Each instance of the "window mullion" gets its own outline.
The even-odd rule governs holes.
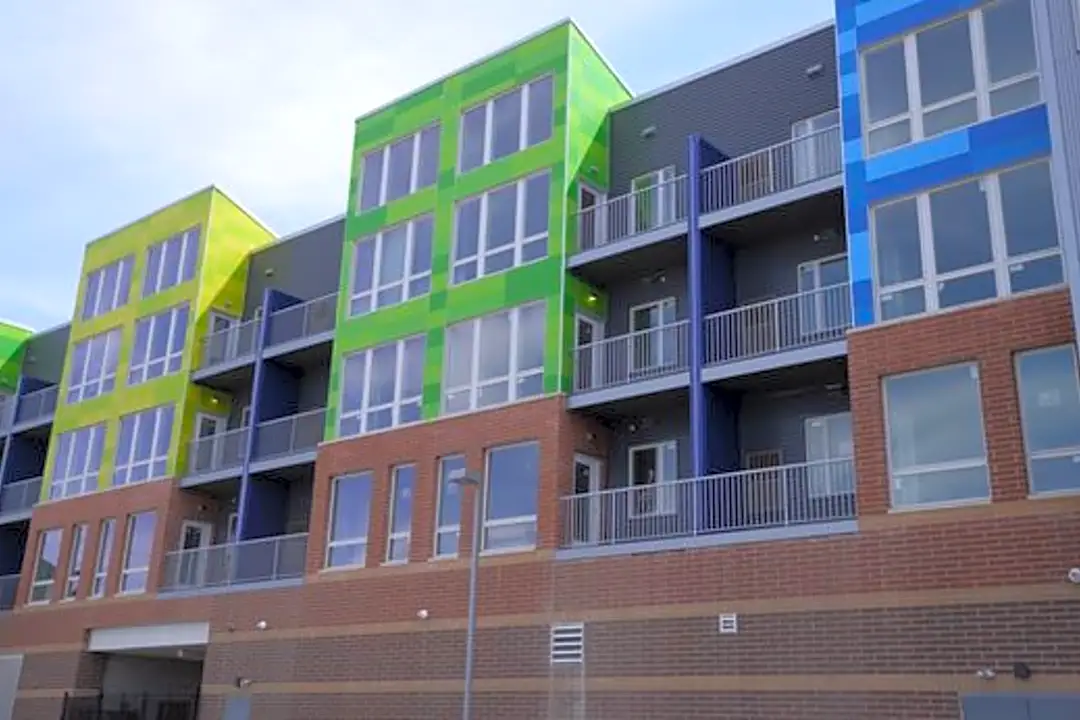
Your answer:
[[[919,79],[919,66],[917,52],[917,36],[913,34],[904,39],[903,43],[904,50],[909,111],[912,142],[921,139],[923,134],[921,89]]]
[[[518,340],[520,331],[519,317],[520,319],[520,308],[516,308],[510,311],[510,328],[507,352],[508,362],[508,400],[517,400],[518,355],[517,350],[519,344]]]
[[[969,30],[971,41],[969,49],[972,55],[974,74],[977,109],[977,116],[979,120],[989,118],[991,114],[989,95],[989,70],[987,50],[985,40],[982,9],[969,14]]]
[[[937,273],[934,249],[933,226],[929,195],[924,193],[916,197],[916,204],[920,243],[920,252],[922,256],[922,264],[925,305],[927,312],[938,309]]]
[[[372,277],[371,283],[372,285],[371,291],[372,299],[371,305],[372,311],[378,310],[379,306],[378,300],[381,287],[381,259],[383,247],[383,232],[381,231],[374,236],[374,245]]]
[[[519,132],[519,140],[517,150],[519,152],[527,147],[528,129],[528,120],[531,91],[531,84],[524,84],[521,89],[520,101]]]
[[[470,409],[475,409],[478,401],[479,369],[480,365],[481,323],[479,318],[471,321],[473,323],[472,344],[470,362]]]
[[[986,201],[989,220],[992,252],[992,259],[997,287],[997,297],[1003,297],[1010,294],[1010,282],[1009,278],[1007,240],[1005,230],[1003,207],[1000,194],[999,175],[990,175],[979,180],[982,191]]]
[[[525,239],[525,210],[527,202],[526,193],[527,183],[527,179],[518,180],[515,195],[515,222],[513,247],[514,257],[514,266],[517,267],[522,263],[524,239]]]
[[[394,391],[392,403],[392,424],[396,426],[399,422],[403,385],[403,373],[406,344],[404,340],[396,342],[395,353],[395,364]]]
[[[157,445],[161,427],[160,419],[161,407],[147,413],[150,417],[152,424],[150,435],[150,450],[148,458],[148,466],[147,479],[152,479],[154,476],[152,471],[156,460]]]
[[[368,432],[367,421],[368,409],[370,405],[372,370],[374,352],[371,349],[364,351],[364,377],[362,399],[360,410],[361,432]]]
[[[415,221],[409,221],[406,226],[406,243],[402,276],[402,295],[403,301],[408,300],[411,296],[409,292],[411,276],[412,260],[414,248],[416,223]]]
[[[381,159],[380,182],[377,205],[381,206],[386,203],[386,199],[389,169],[389,144],[378,150],[382,157]]]

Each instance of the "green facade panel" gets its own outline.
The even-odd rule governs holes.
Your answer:
[[[23,359],[25,354],[25,343],[32,333],[29,329],[4,321],[0,321],[0,393],[10,394],[16,390],[21,372]]]

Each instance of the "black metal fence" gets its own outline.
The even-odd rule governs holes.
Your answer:
[[[60,720],[196,720],[198,712],[198,692],[190,694],[163,695],[147,694],[113,694],[79,695],[65,694],[62,713]]]

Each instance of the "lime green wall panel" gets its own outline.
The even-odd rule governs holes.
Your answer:
[[[25,343],[32,333],[29,329],[0,320],[0,392],[14,392],[17,387],[25,351]]]

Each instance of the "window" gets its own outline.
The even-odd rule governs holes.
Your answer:
[[[1028,473],[1032,493],[1045,493],[1080,489],[1080,389],[1075,348],[1069,345],[1022,353],[1017,356],[1016,368],[1025,446],[1028,458]]]
[[[632,204],[629,208],[631,215],[629,223],[633,233],[643,233],[667,225],[677,218],[677,187],[675,183],[675,166],[669,166],[635,178],[631,182]]]
[[[456,479],[463,476],[466,471],[466,463],[464,455],[452,455],[441,459],[439,465],[439,482],[436,517],[434,557],[455,557],[458,553],[460,530],[461,506],[460,486]]]
[[[847,287],[848,279],[848,260],[846,255],[837,255],[802,263],[797,267],[797,283],[799,294],[799,334],[805,338],[826,333],[841,331],[849,325],[851,316],[850,297]]]
[[[819,115],[801,120],[792,125],[794,180],[797,185],[835,174],[840,171],[840,141],[837,133],[826,133],[828,129],[838,127],[840,123],[839,109],[834,109]]]
[[[673,514],[676,510],[675,482],[678,478],[678,454],[676,441],[664,442],[630,447],[629,454],[630,484],[631,488],[630,504],[630,516],[635,517],[649,516],[659,514]]]
[[[1049,162],[1039,161],[875,207],[872,212],[875,261],[878,286],[878,319],[889,320],[1057,285],[1063,282],[1058,235]]]
[[[93,580],[90,598],[104,597],[111,560],[116,521],[112,518],[108,518],[102,521],[98,541],[98,545]]]
[[[55,528],[38,533],[38,549],[28,602],[32,603],[46,603],[51,600],[52,588],[56,578],[60,555],[60,549],[62,538],[63,529]]]
[[[433,228],[433,216],[428,213],[400,225],[382,231],[373,237],[362,238],[356,242],[354,250],[350,316],[365,314],[379,308],[391,306],[428,293],[431,287]]]
[[[535,548],[536,536],[540,452],[538,442],[530,442],[490,449],[487,454],[486,481],[487,496],[484,505],[483,550],[521,550]]]
[[[104,423],[99,424],[61,433],[56,442],[57,446],[50,485],[50,499],[56,499],[72,497],[95,491],[97,487],[105,436],[106,427]]]
[[[84,548],[88,526],[84,523],[74,526],[71,546],[69,552],[69,561],[62,599],[74,599],[77,594],[81,578],[81,572],[84,556]]]
[[[76,343],[72,350],[72,355],[66,400],[67,404],[73,404],[99,396],[112,391],[115,386],[121,336],[120,327],[107,332],[96,335]]]
[[[545,76],[494,98],[463,113],[461,120],[459,171],[464,173],[550,139],[553,132],[553,77]]]
[[[1030,0],[996,0],[971,13],[957,17],[864,52],[862,58],[866,142],[869,155],[1040,103],[1041,94]]]
[[[404,562],[408,560],[410,543],[413,489],[416,475],[416,465],[401,465],[393,468],[387,554],[387,562]]]
[[[139,319],[136,324],[134,342],[128,377],[128,385],[135,385],[161,376],[178,372],[181,368],[189,318],[189,305],[185,303],[157,314]]]
[[[545,304],[540,302],[452,325],[446,329],[446,357],[443,382],[443,409],[447,414],[483,408],[543,394],[544,343],[545,339]]]
[[[344,359],[342,374],[342,397],[339,415],[339,436],[348,437],[419,421],[421,417],[424,360],[426,341],[423,335],[347,355]]]
[[[116,453],[115,467],[112,482],[113,486],[122,486],[166,477],[168,456],[173,427],[174,406],[170,404],[123,416],[120,421],[120,429]]]
[[[990,498],[990,491],[978,372],[975,364],[963,364],[886,378],[883,385],[892,501],[893,507],[901,508]]]
[[[387,145],[368,152],[363,157],[359,185],[357,189],[359,212],[365,212],[434,185],[437,179],[439,161],[440,125],[436,124]]]
[[[147,259],[141,295],[145,298],[180,284],[194,279],[198,253],[199,235],[200,231],[197,226],[150,246],[147,251]]]
[[[630,332],[628,354],[630,374],[635,377],[653,375],[658,368],[673,366],[686,359],[686,325],[676,325],[676,298],[669,297],[630,307],[628,314]]]
[[[371,509],[372,472],[363,472],[335,478],[332,491],[326,563],[327,567],[363,566],[365,562]]]
[[[811,498],[828,497],[855,493],[854,479],[852,429],[850,411],[825,416],[806,418],[804,430],[808,468],[808,493]]]
[[[133,594],[145,592],[146,588],[156,526],[156,516],[154,512],[145,512],[129,516],[124,558],[120,581],[120,594]]]
[[[490,190],[481,195],[459,202],[456,208],[452,279],[452,284],[458,284],[511,269],[546,257],[548,249],[550,174],[546,171],[508,185]]]
[[[112,311],[126,304],[129,297],[131,278],[134,262],[134,255],[129,255],[116,261],[88,273],[83,295],[81,317],[85,321]]]

